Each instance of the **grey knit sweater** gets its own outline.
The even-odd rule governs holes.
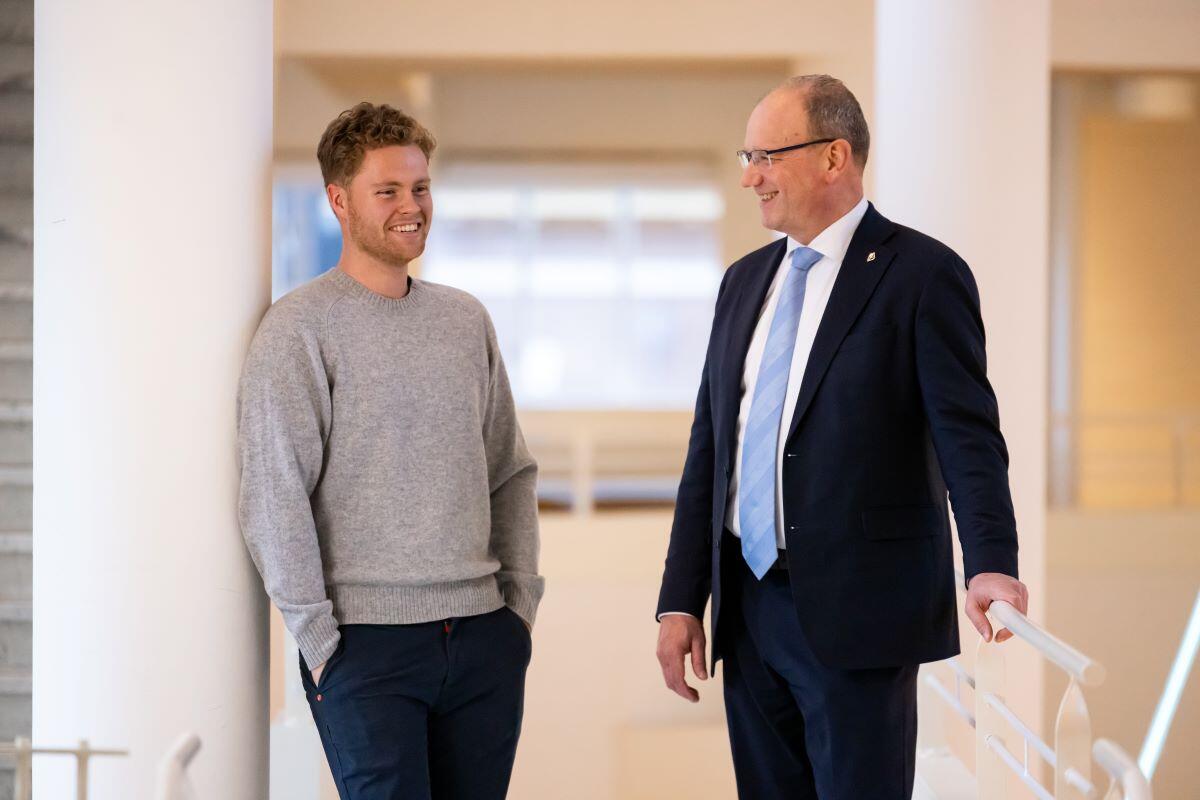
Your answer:
[[[238,399],[241,528],[271,600],[278,606],[308,665],[322,664],[338,645],[338,623],[414,623],[489,612],[507,604],[531,626],[544,588],[537,571],[536,466],[523,441],[492,324],[483,306],[466,292],[414,279],[408,296],[397,300],[378,295],[336,268],[281,298],[266,314],[254,338],[243,370]]]

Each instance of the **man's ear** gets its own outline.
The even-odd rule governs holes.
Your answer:
[[[326,187],[327,198],[331,208],[339,221],[346,222],[348,214],[346,206],[347,200],[346,193],[346,189],[334,183],[330,183]]]
[[[843,139],[838,139],[831,143],[827,152],[827,172],[831,179],[837,177],[849,167],[852,159],[852,153],[849,143]]]

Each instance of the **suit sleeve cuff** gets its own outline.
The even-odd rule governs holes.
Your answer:
[[[1014,548],[1006,547],[987,546],[973,548],[972,552],[964,554],[964,589],[975,575],[986,573],[997,573],[1006,575],[1019,580],[1018,559]]]

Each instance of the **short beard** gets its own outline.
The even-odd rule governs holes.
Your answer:
[[[349,234],[354,244],[357,248],[378,261],[393,267],[406,267],[409,261],[399,254],[388,249],[385,242],[372,237],[372,231],[363,223],[362,219],[354,210],[352,205],[347,205]]]

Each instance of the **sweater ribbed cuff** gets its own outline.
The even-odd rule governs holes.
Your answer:
[[[301,653],[310,670],[322,664],[331,657],[340,639],[337,622],[333,616],[327,615],[313,621],[295,636]]]
[[[515,612],[532,629],[535,622],[538,606],[544,592],[544,578],[534,575],[501,571],[497,576],[499,588],[505,604]]]

